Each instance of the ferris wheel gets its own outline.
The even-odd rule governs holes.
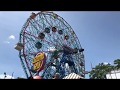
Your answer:
[[[52,12],[48,11],[43,11],[36,13],[32,13],[23,26],[21,31],[20,34],[19,41],[17,44],[16,49],[19,50],[19,55],[21,62],[23,68],[27,78],[32,77],[36,75],[40,75],[43,79],[51,79],[57,74],[59,74],[59,78],[61,79],[71,73],[75,73],[82,76],[83,77],[85,77],[85,73],[84,75],[85,69],[85,64],[84,55],[83,53],[84,49],[82,49],[81,45],[75,33],[71,27],[63,18],[56,14]]]

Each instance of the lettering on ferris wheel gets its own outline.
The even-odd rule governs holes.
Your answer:
[[[38,53],[32,60],[33,68],[33,70],[41,71],[43,69],[45,62],[46,57],[44,52],[40,52],[42,53]]]

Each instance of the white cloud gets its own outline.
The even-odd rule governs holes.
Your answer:
[[[15,40],[15,36],[14,35],[10,35],[8,38],[9,40],[5,41],[4,42],[4,43],[9,44],[10,42],[10,40],[11,40]]]
[[[112,62],[103,62],[105,65],[110,64],[112,65]]]
[[[12,39],[14,40],[15,38],[15,36],[13,35],[11,35],[7,38]]]
[[[106,65],[110,63],[107,62],[102,62]]]
[[[9,75],[6,75],[6,78],[5,75],[1,74],[0,77],[0,79],[13,79],[15,78]]]

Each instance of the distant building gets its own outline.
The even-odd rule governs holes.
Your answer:
[[[120,79],[120,70],[115,70],[113,71],[112,71],[106,75],[106,78],[109,79]]]

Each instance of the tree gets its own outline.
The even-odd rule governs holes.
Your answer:
[[[109,74],[112,80],[111,70],[112,71],[114,66],[113,66],[110,64],[105,65],[107,66],[106,69],[106,74]]]
[[[95,68],[90,71],[90,73],[89,77],[92,79],[106,79],[106,74],[111,72],[112,68],[112,65],[111,64],[107,64],[107,65],[103,63],[99,63],[99,64],[95,66]],[[110,75],[111,75],[111,74],[110,73]]]
[[[117,70],[120,69],[120,59],[115,59],[117,60],[114,60],[115,67]]]
[[[6,75],[6,72],[4,72],[4,80],[7,76]]]
[[[109,64],[99,63],[99,64],[95,66],[95,68],[90,71],[90,73],[89,77],[93,79],[106,79],[106,74],[109,74],[112,79],[111,71],[112,72],[113,71],[115,75],[115,76],[117,80],[117,76],[115,70],[116,70],[120,69],[120,59],[116,59],[115,61],[114,59],[114,65],[112,65],[108,63]]]
[[[116,70],[116,66],[112,66],[112,70],[114,71],[116,79],[117,79],[117,76],[115,70]]]

